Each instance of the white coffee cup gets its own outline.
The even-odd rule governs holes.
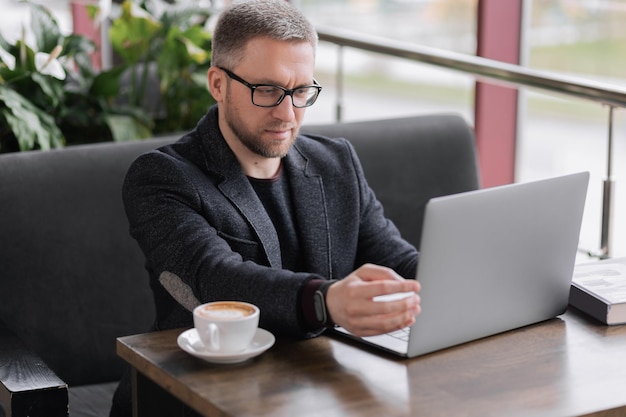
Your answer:
[[[258,307],[248,303],[237,301],[220,301],[203,304],[193,310],[194,327],[207,350],[218,353],[234,353],[243,351],[250,345],[258,327],[260,312]]]

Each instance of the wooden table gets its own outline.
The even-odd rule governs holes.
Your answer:
[[[137,415],[173,415],[181,409],[181,401],[207,416],[376,416],[587,416],[626,416],[626,326],[606,327],[574,310],[552,320],[413,359],[403,359],[375,351],[336,336],[323,336],[310,340],[278,339],[275,345],[261,356],[239,365],[213,365],[191,356],[178,347],[176,339],[183,329],[124,337],[117,340],[117,351],[134,369],[135,399],[138,403]]]

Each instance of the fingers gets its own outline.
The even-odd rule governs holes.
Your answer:
[[[400,301],[382,302],[371,302],[374,304],[383,308],[388,313],[375,313],[364,315],[354,314],[348,314],[344,327],[357,336],[369,336],[392,332],[412,325],[415,321],[415,317],[422,311],[419,302],[413,302],[413,297],[408,297]]]
[[[351,289],[355,292],[355,296],[367,298],[373,298],[382,295],[409,292],[419,293],[420,285],[418,281],[414,280],[407,280],[403,278],[390,268],[371,264],[365,264],[353,272],[349,277],[353,277],[359,281],[361,281],[361,285],[356,285]]]
[[[356,270],[355,269],[354,274],[358,275],[361,279],[366,281],[387,280],[394,279],[397,281],[404,281],[404,279],[393,270],[390,268],[378,265],[370,264],[364,264]]]
[[[392,270],[381,266],[366,264],[356,270],[344,279],[332,285],[328,290],[326,301],[329,312],[334,322],[356,335],[365,336],[386,333],[409,326],[414,323],[415,317],[421,312],[419,292],[420,284],[414,280],[405,280]],[[380,300],[379,296],[405,292],[404,297],[387,300]]]
[[[364,318],[360,323],[358,319],[350,324],[350,329],[347,329],[354,335],[361,337],[378,335],[395,331],[408,327],[414,324],[416,315],[406,311],[404,314],[398,315],[391,317],[385,318],[378,324],[376,324],[370,320]]]

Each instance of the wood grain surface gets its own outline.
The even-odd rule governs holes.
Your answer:
[[[131,336],[118,339],[118,354],[144,376],[205,416],[442,416],[626,416],[626,326],[607,327],[575,311],[569,311],[564,315],[548,321],[412,359],[397,358],[336,336],[323,336],[309,340],[296,340],[280,337],[271,349],[258,357],[238,365],[218,365],[207,363],[188,354],[177,347],[176,338],[184,329]]]

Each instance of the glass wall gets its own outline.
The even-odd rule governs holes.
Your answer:
[[[434,67],[357,51],[345,47],[343,58],[345,74],[342,119],[346,121],[399,116],[440,111],[455,111],[466,115],[469,123],[473,122],[473,77]],[[316,26],[343,29],[356,32],[460,52],[473,54],[476,48],[475,24],[476,0],[297,0],[297,4],[305,14]],[[325,88],[317,104],[307,111],[307,121],[312,123],[333,121],[335,117],[336,83],[334,76],[337,69],[338,47],[321,42],[319,50],[316,75]]]
[[[559,96],[541,94],[528,89],[523,95],[523,111],[520,117],[520,133],[518,141],[517,176],[519,180],[527,180],[583,170],[590,170],[591,178],[581,241],[582,248],[599,249],[602,202],[602,184],[607,175],[608,121],[608,108],[602,105]],[[559,72],[620,86],[626,86],[626,7],[626,2],[603,0],[534,0],[528,2],[527,19],[525,36],[526,50],[525,62],[532,68]],[[614,137],[613,174],[616,180],[613,231],[614,235],[613,256],[626,256],[625,216],[626,210],[626,109],[617,109],[614,113]]]
[[[591,182],[580,246],[593,251],[599,249],[602,202],[602,184],[607,168],[608,109],[597,104],[523,88],[521,94],[516,180],[524,181],[584,170],[591,171]],[[626,79],[626,2],[605,0],[525,0],[522,64],[535,68],[568,73],[624,86]],[[375,118],[441,111],[455,111],[464,114],[471,124],[473,120],[474,79],[455,72],[354,51],[346,48],[343,57],[347,76],[345,81],[342,114],[344,120]],[[298,5],[316,25],[351,30],[388,38],[470,54],[476,51],[476,18],[477,0],[297,0]],[[613,168],[616,180],[613,255],[626,255],[626,237],[615,234],[619,230],[626,230],[622,213],[626,211],[626,174],[624,132],[626,128],[624,110],[617,110],[615,116]],[[321,43],[317,73],[325,88],[317,105],[308,110],[308,122],[326,122],[334,119],[335,81],[332,74],[336,71],[337,47]]]

